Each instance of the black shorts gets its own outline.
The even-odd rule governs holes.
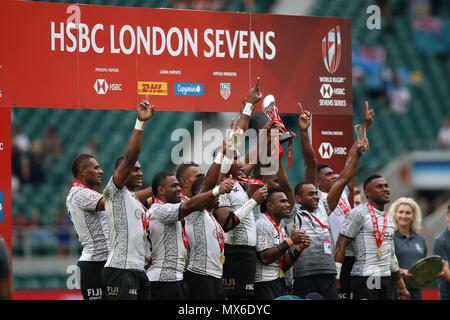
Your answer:
[[[102,278],[106,288],[105,300],[150,300],[150,284],[147,276],[145,272],[140,270],[122,269],[113,268],[109,267],[105,267],[102,272]]]
[[[227,297],[231,299],[249,298],[253,296],[254,292],[254,281],[256,269],[257,254],[256,253],[256,247],[243,245],[233,245],[225,244],[224,252],[225,260],[223,271],[223,280]]]
[[[217,278],[207,275],[201,275],[187,270],[184,274],[184,279],[188,286],[189,292],[189,300],[226,300],[225,289],[221,279]]]
[[[306,298],[309,294],[313,293],[321,295],[324,299],[329,300],[334,300],[338,299],[336,283],[336,275],[312,275],[310,276],[298,277],[294,277],[294,281],[292,294],[298,296],[302,298]]]
[[[254,300],[273,300],[278,297],[285,295],[287,295],[285,279],[283,278],[278,278],[271,281],[255,282],[254,287]]]
[[[390,276],[384,277],[380,277],[374,276],[370,277],[366,276],[351,276],[350,282],[352,295],[354,300],[393,300],[393,284]]]
[[[150,282],[151,294],[151,300],[188,300],[188,287],[185,281],[181,279],[181,281],[166,282],[152,281]]]
[[[103,300],[105,295],[106,289],[103,283],[102,278],[102,271],[106,262],[107,261],[79,261],[77,265],[78,265],[80,272],[80,287],[84,300]]]
[[[339,299],[345,299],[347,300],[352,298],[350,286],[350,274],[353,267],[355,261],[355,257],[345,256],[342,266],[341,270],[340,279],[340,286],[341,286],[339,295]]]

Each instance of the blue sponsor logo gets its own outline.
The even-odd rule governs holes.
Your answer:
[[[0,222],[3,222],[4,220],[3,215],[4,209],[3,196],[3,192],[0,192]]]
[[[179,83],[175,82],[174,86],[175,86],[174,90],[175,94],[175,96],[203,96],[204,94],[204,87],[203,83]]]

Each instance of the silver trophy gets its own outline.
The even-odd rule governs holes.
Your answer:
[[[365,125],[361,124],[358,124],[354,126],[356,134],[357,139],[360,141],[364,140],[366,137],[366,130]],[[362,152],[366,152],[365,147],[364,149],[363,147]]]
[[[266,116],[268,120],[271,120],[280,124],[282,133],[279,138],[280,140],[280,144],[287,142],[293,138],[293,134],[288,131],[284,125],[280,117],[278,110],[275,103],[275,99],[273,95],[269,94],[264,98],[263,105],[263,112]]]

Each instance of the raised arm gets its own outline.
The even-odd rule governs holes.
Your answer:
[[[246,100],[246,104],[245,104],[242,112],[240,117],[237,122],[236,126],[244,131],[244,133],[247,131],[250,119],[253,111],[257,103],[261,100],[262,96],[262,94],[259,90],[259,83],[260,79],[258,76],[255,86],[248,91]]]
[[[366,133],[367,134],[369,128],[372,124],[374,119],[374,111],[373,109],[369,109],[369,106],[367,101],[365,101],[365,109],[364,122],[363,122],[365,127]],[[348,185],[351,191],[354,187],[354,183],[356,176],[356,171],[355,173],[351,178],[348,184]],[[346,166],[349,159],[347,157]]]
[[[363,154],[362,149],[368,150],[368,140],[364,139],[363,141],[355,140],[349,152],[348,160],[344,168],[340,174],[338,179],[332,187],[329,192],[327,196],[327,200],[329,209],[329,215],[335,209],[338,203],[342,193],[345,187],[356,173],[360,159]]]
[[[303,108],[300,102],[297,104],[299,105],[300,115],[298,121],[300,132],[300,137],[302,152],[304,159],[304,168],[305,166],[304,180],[312,183],[317,187],[317,160],[309,137],[308,130],[311,124],[311,113]]]
[[[145,123],[153,116],[154,112],[154,107],[150,105],[148,101],[146,99],[140,103],[138,113],[136,124],[134,129],[131,135],[124,155],[124,159],[116,169],[113,176],[114,182],[117,188],[122,188],[125,184],[125,183],[135,164],[138,159],[139,154],[141,150],[142,140],[142,135]]]
[[[286,195],[291,208],[292,209],[294,208],[295,202],[295,196],[294,191],[290,183],[281,158],[279,158],[278,176],[279,180],[280,186],[284,191]]]

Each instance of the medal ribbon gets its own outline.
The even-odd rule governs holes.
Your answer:
[[[269,214],[265,213],[265,214],[271,223],[272,223],[278,234],[278,236],[280,240],[279,244],[281,244],[285,239],[283,234],[284,233],[280,231],[279,227],[273,219]],[[284,257],[283,255],[280,259],[280,268],[282,269],[284,261]]]
[[[221,226],[219,224],[219,228],[217,227],[218,225],[215,218],[209,210],[205,209],[208,213],[211,219],[212,219],[216,229],[217,238],[220,248],[221,253],[223,253],[224,249],[225,239],[225,235],[223,230]],[[219,235],[219,231],[220,229],[220,233]]]
[[[371,216],[377,247],[380,248],[384,239],[387,227],[387,214],[384,210],[384,219],[382,232],[380,237],[380,235],[377,218],[376,217],[373,207],[371,203],[367,203],[367,206],[369,210]]]

